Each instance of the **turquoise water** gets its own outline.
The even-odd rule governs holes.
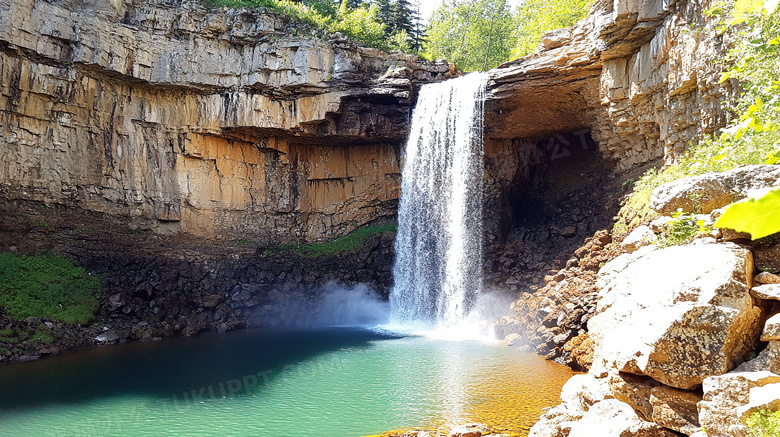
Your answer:
[[[329,329],[314,331],[252,331],[95,348],[37,362],[0,366],[0,436],[306,436],[317,437],[362,436],[405,427],[431,427],[477,419],[522,433],[538,417],[541,407],[555,403],[561,386],[571,373],[564,368],[546,362],[540,357],[477,342],[448,342],[419,337],[399,337],[360,329]]]

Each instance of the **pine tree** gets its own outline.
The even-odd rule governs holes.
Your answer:
[[[346,2],[348,8],[352,9],[356,9],[361,6],[364,2],[363,0],[342,0]]]
[[[391,13],[389,26],[392,30],[392,33],[403,31],[406,31],[408,35],[412,35],[414,31],[414,15],[415,15],[413,7],[409,0],[395,0],[391,6]]]
[[[415,0],[414,11],[414,27],[413,31],[410,35],[411,41],[411,47],[414,51],[421,52],[424,44],[426,40],[426,29],[424,24],[421,18],[420,9],[420,4],[421,0]]]
[[[378,12],[378,17],[382,23],[386,25],[386,32],[388,35],[392,32],[390,30],[392,26],[391,25],[392,5],[390,0],[373,0],[373,4],[377,6]]]

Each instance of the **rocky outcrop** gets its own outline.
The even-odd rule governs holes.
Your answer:
[[[263,242],[305,242],[331,238],[382,217],[393,216],[399,192],[399,147],[406,135],[415,84],[452,76],[451,66],[445,62],[424,62],[413,56],[363,48],[337,36],[328,41],[305,36],[292,37],[292,26],[304,36],[310,31],[272,13],[235,9],[207,9],[198,3],[145,0],[118,2],[38,2],[30,0],[1,0],[0,5],[0,119],[0,195],[8,199],[24,199],[71,206],[133,218],[133,225],[168,233],[252,239]]]
[[[626,266],[620,257],[604,267],[601,272],[613,272],[611,264],[619,264],[618,270],[609,276],[602,274],[596,315],[588,322],[590,335],[596,345],[597,367],[648,376],[667,385],[684,389],[692,389],[710,375],[722,374],[733,368],[756,346],[762,325],[762,308],[755,306],[749,291],[753,269],[752,257],[749,251],[730,244],[708,244],[668,248],[645,253],[640,256],[624,255],[632,258]]]
[[[653,190],[650,205],[653,209],[662,214],[670,214],[678,210],[688,213],[694,212],[708,214],[731,203],[753,196],[762,191],[780,185],[780,166],[772,165],[751,165],[727,171],[686,178],[663,185]]]
[[[579,387],[599,387],[598,389],[576,390],[575,396],[564,390],[561,397],[563,403],[544,414],[530,435],[581,435],[574,432],[582,428],[594,435],[674,435],[672,431],[689,435],[697,434],[704,428],[709,436],[747,436],[738,408],[748,405],[751,388],[774,383],[778,377],[778,341],[773,341],[755,358],[747,362],[753,350],[760,349],[759,336],[773,327],[765,309],[772,305],[750,293],[754,269],[750,251],[730,243],[699,243],[686,246],[659,249],[648,247],[617,258],[601,268],[597,282],[599,297],[595,315],[587,322],[588,334],[594,345],[594,361],[589,373],[570,383]],[[755,399],[764,398],[758,392]]]
[[[487,122],[488,137],[496,139],[526,138],[526,149],[533,150],[536,141],[554,137],[561,132],[589,131],[598,142],[600,152],[620,170],[661,158],[669,163],[704,133],[713,132],[725,123],[726,114],[718,102],[731,94],[729,83],[719,84],[718,63],[728,49],[728,34],[721,34],[702,12],[711,2],[671,1],[632,1],[600,0],[593,5],[589,16],[568,31],[556,31],[546,36],[535,54],[503,65],[492,71],[490,88],[494,97],[486,108],[502,115]],[[577,148],[579,144],[573,143],[560,148]]]

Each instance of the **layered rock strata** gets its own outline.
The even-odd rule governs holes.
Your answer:
[[[490,88],[493,98],[487,106],[488,110],[501,115],[487,121],[488,137],[501,142],[524,139],[526,148],[532,150],[537,139],[547,140],[562,132],[591,132],[603,156],[621,171],[649,161],[662,159],[669,163],[705,133],[711,133],[724,124],[727,115],[721,104],[731,93],[731,83],[719,83],[719,61],[728,50],[729,36],[718,31],[713,21],[702,13],[711,2],[673,1],[634,1],[600,0],[593,5],[588,17],[569,30],[563,29],[546,34],[535,54],[502,65],[491,72]],[[579,142],[558,146],[561,154],[565,147],[580,147]]]
[[[207,9],[194,2],[133,1],[121,2],[37,2],[30,0],[1,0],[0,9],[0,148],[0,193],[4,198],[35,200],[134,218],[133,224],[166,233],[249,238],[263,242],[306,242],[331,238],[382,217],[393,216],[399,192],[399,147],[406,135],[415,84],[450,77],[454,71],[447,62],[424,62],[413,56],[362,48],[338,36],[328,41],[305,36],[308,30],[275,14],[239,9]]]

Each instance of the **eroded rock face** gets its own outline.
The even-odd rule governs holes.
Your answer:
[[[588,323],[590,334],[596,345],[596,367],[649,376],[669,386],[685,389],[693,388],[709,376],[723,374],[735,367],[756,344],[761,331],[762,309],[755,305],[749,292],[753,266],[750,252],[732,244],[710,244],[668,248],[652,251],[643,256],[627,255],[634,261],[615,272],[608,265],[602,270],[613,273],[601,287],[597,313]],[[611,263],[622,265],[620,257]]]
[[[486,127],[490,138],[548,138],[559,132],[592,131],[593,138],[599,142],[599,150],[621,170],[656,159],[671,162],[703,133],[713,132],[725,123],[727,115],[718,102],[731,95],[730,83],[720,83],[718,62],[728,50],[729,35],[718,32],[713,22],[701,13],[710,2],[644,0],[640,1],[600,0],[592,7],[591,14],[568,31],[558,31],[545,35],[537,53],[505,64],[492,71],[490,87],[495,99],[487,104],[488,110],[501,112],[502,116],[488,120]],[[702,30],[690,33],[691,24]]]
[[[361,48],[340,37],[327,40],[291,36],[291,24],[279,16],[238,9],[207,10],[197,2],[183,2],[172,8],[152,0],[50,3],[27,0],[0,0],[0,138],[0,194],[6,197],[62,204],[136,218],[136,224],[164,233],[185,232],[196,235],[250,238],[261,242],[314,241],[340,235],[375,219],[394,214],[399,191],[399,146],[405,138],[415,84],[452,76],[450,64],[420,61],[417,57]]]

